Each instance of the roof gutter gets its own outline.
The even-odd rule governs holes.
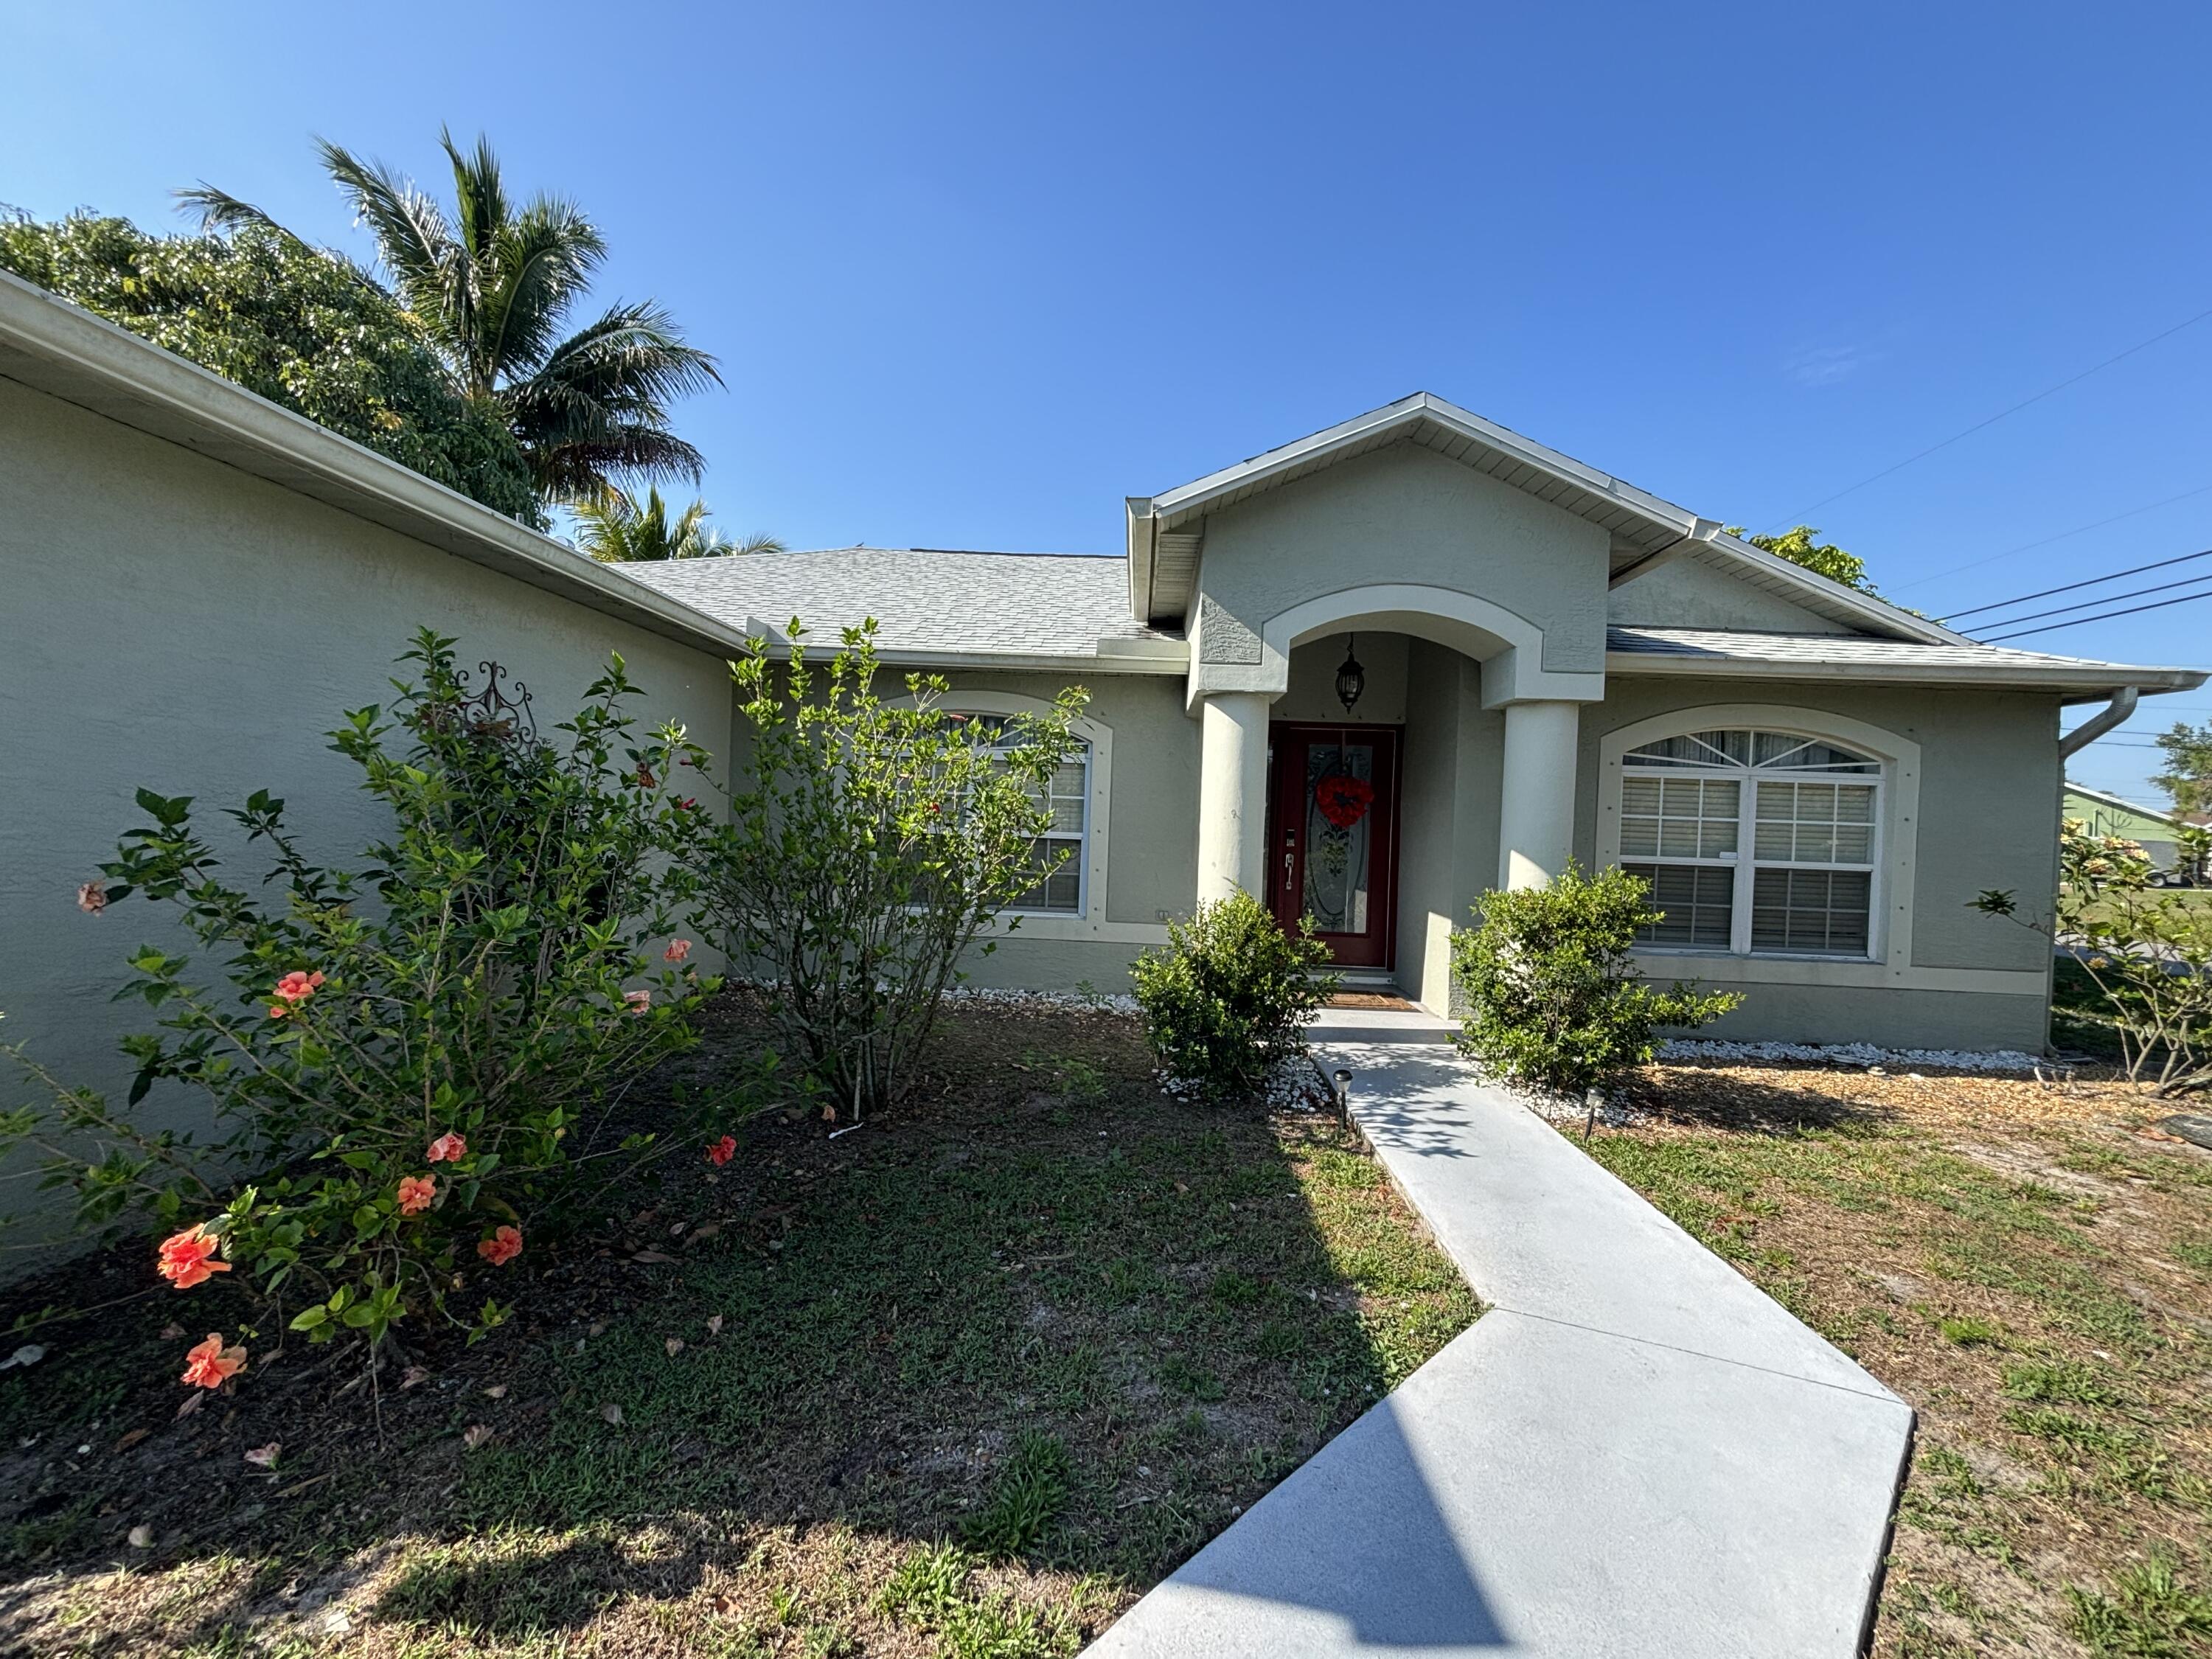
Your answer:
[[[2059,739],[2058,754],[2063,762],[2124,722],[2135,713],[2139,699],[2138,687],[2129,685],[2116,689],[2106,708]]]

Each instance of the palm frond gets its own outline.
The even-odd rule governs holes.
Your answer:
[[[729,544],[726,549],[727,553],[732,556],[787,552],[789,549],[781,539],[766,532],[754,532]]]
[[[666,504],[657,489],[650,489],[643,504],[623,490],[611,489],[598,496],[577,502],[574,508],[578,522],[577,547],[601,562],[678,560],[722,556],[757,550],[767,538],[754,537],[739,544],[706,524],[710,507],[696,498],[671,523]]]
[[[352,204],[357,222],[367,223],[377,243],[380,257],[410,307],[438,323],[435,333],[449,349],[471,335],[475,301],[464,252],[438,204],[413,185],[380,163],[364,161],[337,145],[319,138],[317,147],[323,167]],[[454,365],[465,374],[471,366],[465,360]],[[481,393],[490,388],[471,384],[469,389]]]
[[[569,308],[587,287],[591,270],[605,258],[605,241],[596,228],[573,205],[541,198],[502,229],[478,273],[483,298],[481,353],[485,365],[507,382],[526,379],[543,364]]]
[[[480,266],[491,264],[495,243],[509,222],[512,212],[503,186],[501,167],[484,135],[479,134],[472,154],[465,155],[457,148],[448,126],[441,126],[440,143],[451,164],[455,186],[456,222],[459,241],[472,262]]]
[[[297,243],[302,240],[263,210],[203,181],[196,186],[173,191],[180,212],[199,215],[199,229],[204,234],[234,231],[247,227],[270,230]]]
[[[554,348],[532,380],[639,416],[664,417],[671,400],[723,385],[714,357],[686,343],[665,309],[651,301],[617,305]]]

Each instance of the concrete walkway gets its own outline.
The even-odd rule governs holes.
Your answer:
[[[1477,1081],[1426,1016],[1331,1010],[1316,1036],[1324,1066],[1351,1068],[1353,1109],[1385,1164],[1490,1308],[1476,1323],[1149,1595],[1087,1651],[1101,1659],[1206,1655],[1278,1659],[1408,1650],[1578,1659],[1850,1659],[1866,1629],[1913,1419],[1904,1403],[1527,1110]]]

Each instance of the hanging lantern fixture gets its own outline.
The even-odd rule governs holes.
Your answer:
[[[1347,714],[1351,713],[1364,690],[1364,670],[1353,654],[1353,635],[1347,635],[1346,657],[1334,676],[1336,693]]]

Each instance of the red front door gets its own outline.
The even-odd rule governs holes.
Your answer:
[[[1388,969],[1395,966],[1395,873],[1400,727],[1274,723],[1270,731],[1269,897],[1275,916],[1287,927],[1308,915],[1340,966]]]

